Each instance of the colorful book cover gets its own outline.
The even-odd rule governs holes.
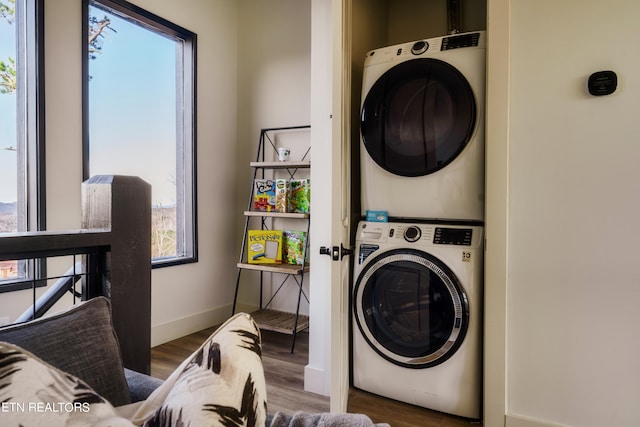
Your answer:
[[[310,207],[310,198],[311,196],[310,179],[292,179],[289,184],[290,188],[289,201],[289,212],[304,213],[309,213]]]
[[[276,207],[276,181],[269,179],[255,179],[254,184],[253,210],[258,211],[263,211],[268,212],[275,211]]]
[[[283,230],[283,262],[290,264],[300,265],[304,263],[306,240],[306,232],[291,230]]]
[[[247,240],[248,254],[247,259],[248,263],[257,264],[282,263],[282,253],[283,235],[282,230],[248,230]]]

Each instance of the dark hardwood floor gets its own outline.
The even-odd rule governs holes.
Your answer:
[[[298,333],[294,354],[290,354],[291,336],[268,331],[262,331],[263,345],[263,362],[267,387],[268,410],[271,414],[280,411],[291,414],[297,411],[314,412],[329,412],[329,397],[303,391],[304,369],[308,361],[308,333]],[[393,427],[448,427],[481,426],[481,423],[472,423],[468,420],[417,407],[381,397],[352,388],[349,393],[348,412],[366,414],[375,422],[387,422]],[[151,374],[156,377],[166,379],[180,363],[201,345],[204,340],[216,329],[210,328],[152,348],[151,353]]]

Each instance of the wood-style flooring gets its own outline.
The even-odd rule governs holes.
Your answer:
[[[269,331],[262,331],[263,345],[263,363],[267,387],[268,409],[271,414],[280,411],[290,414],[299,411],[315,413],[329,411],[329,401],[328,397],[304,391],[304,368],[308,361],[308,336],[306,332],[298,334],[294,354],[290,353],[291,336]],[[381,397],[352,388],[349,393],[348,412],[366,414],[376,423],[385,422],[394,427],[457,427],[482,426],[478,423],[472,423],[468,420],[417,407]],[[151,374],[156,377],[166,379],[180,363],[201,345],[204,340],[216,329],[210,328],[152,348],[151,353]]]

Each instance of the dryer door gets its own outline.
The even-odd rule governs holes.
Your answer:
[[[355,283],[353,300],[356,323],[369,345],[384,358],[400,366],[415,368],[426,368],[440,364],[452,356],[464,340],[469,320],[467,296],[454,273],[436,257],[421,251],[409,249],[398,249],[381,254],[365,266]]]
[[[361,114],[361,133],[364,146],[371,157],[379,166],[396,175],[405,176],[423,176],[434,172],[446,166],[460,154],[471,138],[476,124],[476,104],[472,89],[465,77],[453,66],[443,61],[431,58],[418,58],[398,64],[382,75],[370,89],[363,103]]]

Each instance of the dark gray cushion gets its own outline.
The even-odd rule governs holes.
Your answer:
[[[146,400],[153,391],[161,385],[163,384],[163,380],[149,376],[145,374],[125,368],[125,377],[128,384],[130,394],[131,402],[136,402]]]
[[[4,341],[26,349],[53,366],[83,380],[97,392],[115,406],[130,403],[129,391],[125,377],[119,344],[112,324],[110,302],[103,296],[79,304],[61,313],[22,324],[0,328],[0,341]]]

